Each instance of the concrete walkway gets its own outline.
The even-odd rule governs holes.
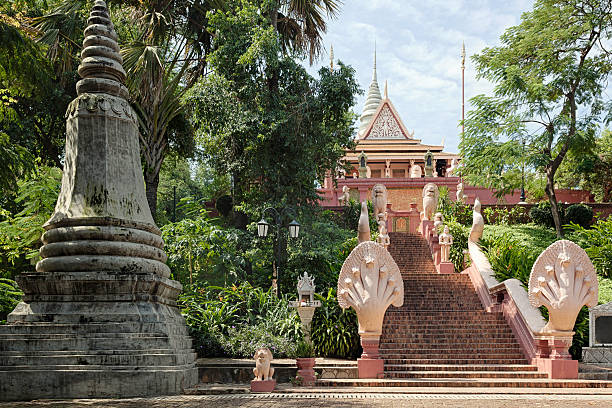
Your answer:
[[[247,407],[251,408],[312,407],[371,407],[393,408],[397,407],[420,408],[430,407],[505,408],[523,407],[538,408],[584,408],[582,407],[612,408],[612,389],[544,389],[522,388],[399,388],[395,387],[370,389],[366,388],[347,388],[295,387],[289,384],[280,384],[275,392],[270,394],[250,394],[248,385],[205,385],[201,384],[196,391],[202,395],[188,395],[147,398],[117,399],[45,400],[26,402],[0,404],[0,408],[32,408],[36,407],[55,408],[97,408],[102,407],[135,408],[147,407],[156,408],[200,408],[205,407],[224,408]]]

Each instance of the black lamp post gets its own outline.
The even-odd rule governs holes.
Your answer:
[[[284,207],[279,211],[272,207],[267,207],[262,214],[262,219],[257,224],[257,233],[259,237],[263,238],[267,237],[270,225],[264,218],[266,212],[268,211],[272,212],[277,228],[277,233],[275,245],[275,266],[273,269],[273,283],[274,284],[277,297],[281,293],[280,288],[280,280],[279,282],[281,259],[281,233],[283,217],[291,213],[292,213],[295,218],[295,214],[290,207]],[[291,238],[297,238],[299,235],[300,225],[295,219],[288,224],[289,236]]]

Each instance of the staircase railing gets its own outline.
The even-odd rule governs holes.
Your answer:
[[[544,351],[542,342],[538,340],[536,334],[541,332],[546,322],[539,309],[534,307],[530,304],[527,292],[518,279],[509,279],[500,283],[494,276],[494,272],[486,256],[478,244],[472,241],[468,241],[468,248],[471,261],[471,266],[462,272],[468,274],[476,290],[484,308],[489,312],[502,312],[510,326],[521,347],[523,354],[530,363],[534,363],[534,359],[542,355]]]

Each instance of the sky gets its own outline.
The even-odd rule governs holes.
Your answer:
[[[424,144],[440,144],[444,138],[446,152],[458,152],[461,112],[461,44],[465,41],[466,53],[465,83],[466,115],[470,108],[469,99],[476,95],[490,92],[493,86],[484,80],[476,81],[474,67],[469,58],[486,47],[500,45],[499,36],[509,27],[519,24],[521,14],[531,9],[533,0],[345,0],[337,20],[328,21],[328,29],[323,41],[327,53],[332,45],[335,59],[355,68],[358,81],[364,92],[357,100],[354,111],[361,114],[372,76],[374,45],[376,41],[378,82],[382,94],[387,79],[389,97],[409,131],[415,131],[415,138],[421,139]],[[329,57],[323,56],[309,70],[314,73],[322,66],[329,66]]]

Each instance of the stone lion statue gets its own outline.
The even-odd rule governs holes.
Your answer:
[[[350,198],[350,192],[349,194],[350,188],[347,186],[343,186],[342,189],[342,193],[343,194],[338,197],[338,201],[339,205],[343,206],[347,206],[349,204]]]
[[[438,187],[433,183],[427,183],[424,187],[422,192],[423,200],[423,220],[431,220],[434,214],[437,207],[439,194]]]
[[[271,380],[274,373],[274,368],[270,366],[273,358],[272,354],[269,349],[265,348],[260,348],[254,353],[254,358],[256,366],[253,370],[255,376],[255,380],[263,381],[267,380]]]
[[[386,213],[387,199],[387,191],[386,187],[382,184],[375,184],[372,189],[372,198],[374,209],[374,216],[377,220],[378,215]]]

